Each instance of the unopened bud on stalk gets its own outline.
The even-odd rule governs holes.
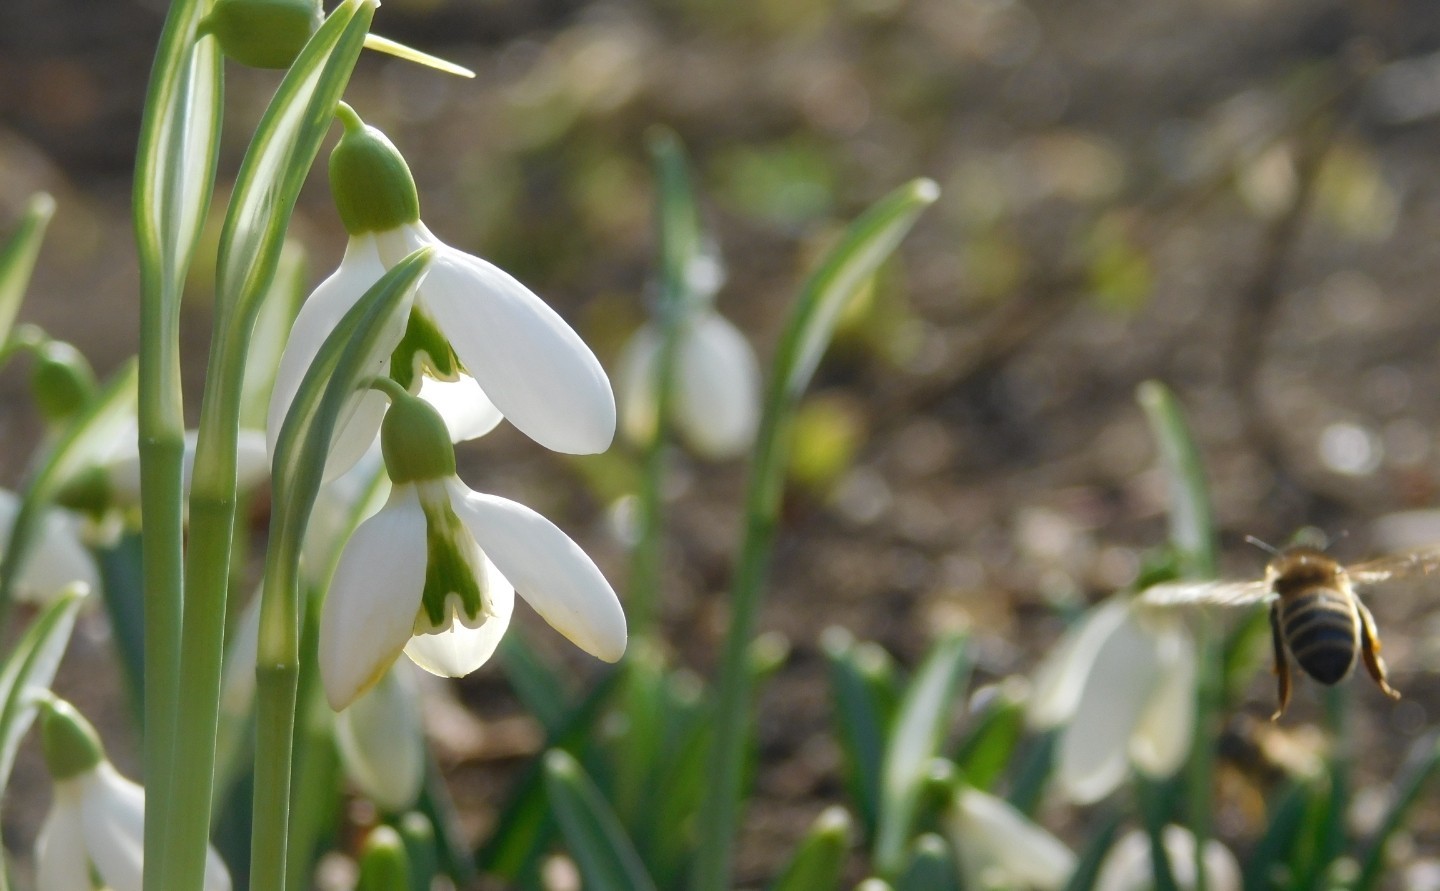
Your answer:
[[[37,350],[31,381],[32,393],[43,416],[49,423],[60,423],[77,413],[90,401],[98,387],[94,372],[83,355],[70,344],[58,341],[49,341]]]
[[[211,35],[218,39],[222,52],[228,57],[247,66],[271,69],[285,69],[291,65],[322,21],[322,9],[318,0],[218,0],[210,14],[199,25],[198,36]]]

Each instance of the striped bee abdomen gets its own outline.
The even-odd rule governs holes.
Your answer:
[[[1280,605],[1283,637],[1296,663],[1315,680],[1328,685],[1337,683],[1350,673],[1359,650],[1359,622],[1351,599],[1339,590],[1317,586],[1302,594],[1283,600]]]

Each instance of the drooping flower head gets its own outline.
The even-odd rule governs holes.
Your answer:
[[[617,414],[609,381],[593,353],[559,315],[522,284],[490,263],[440,242],[420,221],[418,193],[407,165],[391,141],[341,104],[345,132],[330,159],[332,193],[351,240],[339,268],[314,291],[298,314],[277,373],[268,423],[272,452],[283,420],[304,373],[339,320],[388,269],[419,247],[433,247],[435,256],[415,295],[406,321],[384,348],[392,354],[385,372],[412,393],[418,393],[441,408],[455,442],[488,433],[502,416],[543,446],[559,452],[583,454],[605,451],[613,438]],[[346,470],[373,441],[387,403],[381,393],[366,394],[337,434],[327,474],[332,477]]]
[[[456,477],[453,448],[444,421],[433,407],[394,384],[384,388],[393,401],[383,420],[382,448],[393,488],[385,507],[358,527],[341,556],[320,617],[319,657],[323,685],[332,708],[342,710],[378,681],[401,652],[435,675],[460,677],[478,668],[494,653],[509,623],[517,590],[543,618],[578,646],[605,661],[618,661],[626,646],[625,618],[615,594],[591,559],[555,525],[528,508],[508,500],[471,491]]]

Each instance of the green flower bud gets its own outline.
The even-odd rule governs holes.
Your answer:
[[[425,401],[394,386],[385,388],[393,400],[381,427],[382,454],[391,480],[396,484],[411,483],[448,478],[456,473],[454,450],[448,429],[441,415]]]
[[[392,827],[382,824],[371,831],[366,839],[360,862],[360,876],[356,891],[409,891],[409,867],[407,853],[400,835]]]
[[[62,422],[80,411],[94,395],[98,387],[94,373],[85,357],[69,343],[49,340],[37,353],[31,380],[32,393],[43,416],[51,423]]]
[[[219,41],[222,52],[228,57],[247,66],[271,69],[285,69],[291,65],[322,21],[322,9],[318,0],[218,0],[211,13],[200,23],[198,35],[212,35]]]
[[[385,232],[419,221],[419,202],[415,182],[406,162],[392,142],[379,130],[364,124],[355,111],[343,102],[336,111],[344,124],[345,132],[331,155],[329,168],[332,193],[343,224],[352,236],[373,232]]]
[[[55,780],[66,780],[95,769],[105,758],[103,746],[93,726],[68,703],[61,699],[42,702],[41,730],[43,755],[50,773]]]

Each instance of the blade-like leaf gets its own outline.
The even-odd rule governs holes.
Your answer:
[[[68,643],[74,620],[85,595],[72,591],[56,600],[32,623],[0,669],[0,736],[0,796],[6,788],[19,746],[35,715],[35,695],[49,687]]]
[[[1023,735],[1025,720],[1025,706],[1020,697],[1010,694],[1004,687],[992,691],[993,695],[983,707],[974,727],[957,748],[955,761],[969,786],[988,792],[1007,767],[1014,761],[1017,747]]]
[[[888,736],[882,779],[880,807],[874,854],[876,869],[883,875],[896,875],[902,869],[930,764],[940,753],[955,701],[969,667],[964,637],[949,637],[936,643],[906,691],[898,717]]]
[[[499,656],[502,669],[520,701],[540,722],[548,735],[557,734],[564,725],[571,710],[571,696],[561,679],[541,658],[528,643],[519,628],[513,628],[505,634],[499,647]]]
[[[1118,832],[1121,818],[1118,814],[1109,818],[1098,832],[1092,836],[1063,891],[1091,891],[1094,887],[1102,864],[1106,855],[1112,847]]]
[[[132,362],[123,367],[74,421],[34,470],[22,493],[22,499],[0,562],[0,628],[4,622],[20,571],[29,555],[44,518],[61,486],[80,472],[94,465],[113,449],[122,436],[133,435],[136,406],[136,365]]]
[[[1183,575],[1194,578],[1211,578],[1217,571],[1216,550],[1209,496],[1202,462],[1180,407],[1170,390],[1157,381],[1146,381],[1137,389],[1137,398],[1145,414],[1158,448],[1170,499],[1170,543],[1182,556],[1184,562]]]
[[[822,635],[821,643],[828,660],[837,735],[845,758],[847,784],[868,839],[873,839],[878,815],[882,765],[884,761],[885,735],[893,717],[895,702],[890,694],[893,681],[893,666],[886,652],[878,646],[857,644],[847,630],[832,627]]]
[[[614,812],[576,760],[563,750],[555,749],[545,755],[545,777],[548,796],[570,852],[576,863],[585,887],[591,891],[653,891],[655,886]]]
[[[0,352],[9,341],[14,321],[29,283],[46,228],[55,208],[53,197],[45,193],[38,193],[31,198],[15,231],[0,250]]]
[[[1404,824],[1425,786],[1440,769],[1440,733],[1431,733],[1417,742],[1411,751],[1396,781],[1394,798],[1369,844],[1357,879],[1351,887],[1353,891],[1370,891],[1385,873],[1386,865],[1385,853],[1392,837]]]
[[[853,831],[853,823],[847,812],[838,807],[830,807],[821,813],[802,840],[788,865],[771,886],[769,891],[824,891],[828,889],[839,888]]]
[[[221,235],[217,268],[217,298],[221,313],[248,316],[251,304],[262,299],[274,276],[294,203],[316,157],[362,47],[377,0],[346,0],[329,15],[292,65],[260,123],[240,168]]]
[[[895,891],[960,891],[959,876],[949,845],[938,835],[927,833],[917,839],[910,852],[908,861],[902,873],[894,882]]]

